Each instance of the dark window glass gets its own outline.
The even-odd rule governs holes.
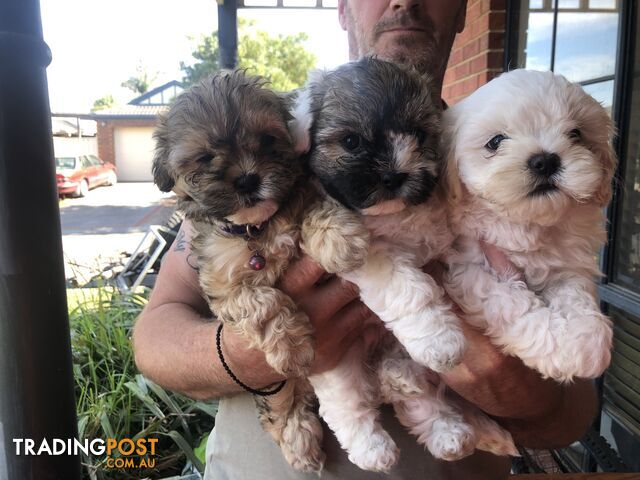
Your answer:
[[[613,282],[640,294],[640,35],[636,39],[633,79],[631,95],[631,104],[625,153],[620,172],[620,200],[618,204],[615,238]],[[640,10],[636,23],[640,26]]]
[[[618,416],[624,418],[626,424],[640,430],[640,319],[620,309],[610,307],[609,314],[614,321],[614,344],[611,364],[605,374],[604,381],[604,390],[605,406]]]

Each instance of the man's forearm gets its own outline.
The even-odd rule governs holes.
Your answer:
[[[516,444],[531,448],[562,448],[581,438],[590,426],[597,412],[597,398],[595,388],[591,380],[578,380],[574,383],[569,385],[557,385],[560,390],[558,404],[552,407],[548,413],[539,416],[520,418],[497,418],[498,422],[508,430],[512,435]]]
[[[190,397],[198,399],[208,399],[231,395],[243,391],[226,373],[218,357],[215,338],[219,323],[203,317],[187,305],[176,303],[167,303],[152,309],[147,309],[139,316],[133,335],[133,340],[136,364],[143,374],[165,388],[183,393]],[[224,337],[234,335],[229,329],[223,331],[223,351],[225,359],[236,375],[248,385],[258,389],[281,379],[267,365],[261,352],[250,350],[242,352],[243,361],[237,361],[238,352],[232,347],[230,352],[228,345],[235,345]]]

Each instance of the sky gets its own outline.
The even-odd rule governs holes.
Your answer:
[[[150,73],[159,72],[153,87],[174,79],[180,80],[182,76],[179,66],[180,61],[191,62],[191,54],[198,42],[198,38],[217,29],[217,6],[214,0],[40,0],[44,37],[52,52],[53,59],[47,71],[51,109],[53,113],[84,113],[89,111],[96,99],[111,94],[122,105],[137,95],[119,86],[122,82],[135,75],[138,65],[144,65]],[[271,9],[240,9],[238,17],[255,19],[255,28],[274,34],[293,34],[304,31],[310,36],[306,47],[318,57],[317,68],[332,68],[348,60],[347,37],[338,24],[337,10]]]

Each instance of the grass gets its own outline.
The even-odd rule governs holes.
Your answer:
[[[197,402],[167,391],[138,373],[135,365],[130,339],[135,319],[146,303],[145,295],[121,295],[109,287],[68,291],[69,311],[78,420],[79,439],[112,438],[119,439],[158,438],[155,469],[107,469],[105,457],[82,456],[84,479],[98,480],[151,478],[158,479],[203,469],[203,444],[214,423],[216,404]]]

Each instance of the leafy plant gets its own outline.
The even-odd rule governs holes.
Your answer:
[[[85,291],[69,291],[70,320],[79,434],[80,441],[109,438],[120,439],[158,438],[154,469],[122,469],[108,468],[105,456],[82,455],[84,478],[94,480],[162,478],[188,471],[203,470],[203,458],[194,452],[194,448],[201,447],[213,425],[217,404],[194,401],[180,395],[169,392],[137,373],[130,341],[131,332],[136,318],[146,303],[146,297],[139,295],[121,295],[106,287]]]
[[[308,71],[315,66],[317,59],[314,55],[306,50],[304,44],[308,37],[304,32],[294,35],[280,35],[275,36],[263,31],[255,30],[254,23],[240,18],[238,24],[239,29],[238,42],[238,67],[247,69],[249,74],[262,76],[268,80],[275,91],[288,91],[300,87],[306,80]],[[207,76],[220,70],[218,39],[215,30],[211,35],[203,37],[192,55],[196,61],[190,66],[181,61],[181,69],[185,72],[184,82],[188,85],[195,83]]]

